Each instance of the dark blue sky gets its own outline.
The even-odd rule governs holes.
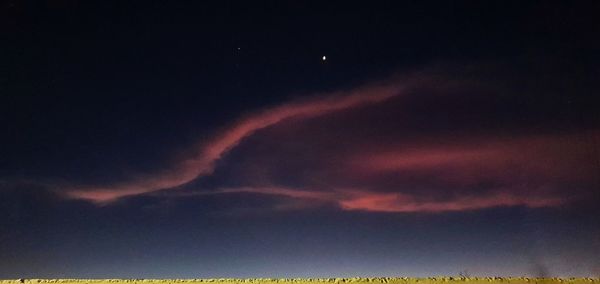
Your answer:
[[[365,3],[292,1],[238,2],[71,1],[4,1],[0,14],[0,125],[0,278],[118,278],[413,276],[456,275],[462,271],[475,276],[598,276],[600,272],[600,209],[600,118],[598,114],[600,26],[595,14],[600,8],[596,2],[510,1],[418,1]]]

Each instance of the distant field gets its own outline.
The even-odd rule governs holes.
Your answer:
[[[341,284],[345,283],[362,284],[431,284],[454,283],[485,284],[495,283],[510,284],[550,284],[554,283],[569,284],[585,284],[596,283],[600,284],[600,278],[493,278],[495,277],[486,278],[436,277],[438,278],[335,278],[313,279],[173,279],[169,280],[137,279],[49,279],[30,279],[0,280],[0,284],[34,283],[78,284],[88,283],[97,284],[117,284],[121,283],[132,284],[138,283],[151,284],[167,284],[171,283],[188,284],[239,284],[243,283],[260,284],[322,284],[337,283]]]

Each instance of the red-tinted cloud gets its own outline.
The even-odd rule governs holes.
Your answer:
[[[598,131],[588,131],[581,133],[570,133],[541,135],[523,135],[516,137],[479,137],[475,135],[463,138],[466,140],[451,143],[411,144],[404,144],[392,149],[380,149],[359,154],[352,158],[351,164],[356,173],[364,175],[373,174],[378,174],[383,172],[414,173],[431,171],[448,184],[457,183],[463,185],[473,184],[485,179],[495,179],[509,184],[526,180],[530,183],[559,184],[563,183],[590,182],[595,179],[595,173],[593,152],[594,142],[588,138],[598,136]]]
[[[353,211],[388,212],[400,212],[404,213],[423,212],[431,212],[464,211],[507,206],[523,206],[533,208],[558,206],[569,202],[568,198],[557,196],[547,196],[521,195],[510,192],[515,189],[509,189],[505,192],[487,193],[470,196],[466,195],[446,200],[436,200],[421,196],[417,197],[406,194],[395,192],[385,193],[373,191],[352,189],[337,189],[333,191],[320,191],[279,187],[244,187],[240,188],[224,188],[216,191],[200,192],[193,192],[179,196],[204,196],[225,194],[248,193],[273,196],[297,200],[293,205],[283,203],[275,209],[286,210],[292,209],[296,210],[318,205],[334,204],[342,210]]]
[[[320,95],[311,100],[286,104],[254,114],[240,120],[211,140],[200,144],[197,156],[182,161],[177,165],[167,165],[165,172],[136,178],[132,181],[106,187],[77,187],[67,192],[70,197],[89,200],[100,203],[109,202],[122,197],[142,194],[158,190],[178,187],[198,177],[209,174],[213,171],[214,163],[246,137],[261,129],[271,126],[287,119],[300,117],[307,118],[358,106],[380,102],[399,94],[400,88],[398,84],[383,84],[381,85],[372,85],[348,91]]]
[[[564,203],[566,201],[558,197],[551,197],[519,196],[508,193],[486,194],[479,196],[461,196],[448,200],[437,201],[431,200],[417,200],[414,197],[400,193],[353,192],[352,198],[339,201],[339,205],[346,210],[358,210],[380,212],[433,212],[456,211],[463,211],[505,206],[525,206],[533,208],[540,207],[556,206]]]
[[[126,196],[146,194],[164,189],[175,189],[199,177],[211,180],[210,186],[198,185],[160,193],[162,197],[250,194],[265,195],[281,199],[281,205],[271,209],[300,209],[315,205],[334,206],[342,210],[381,212],[438,212],[476,210],[502,206],[549,207],[562,206],[574,200],[586,198],[597,186],[597,152],[598,130],[586,127],[557,130],[549,123],[540,125],[538,116],[546,113],[546,109],[536,109],[535,105],[521,116],[505,116],[512,111],[512,95],[498,94],[480,84],[475,87],[461,83],[451,84],[443,80],[423,79],[409,84],[374,85],[347,91],[316,96],[311,100],[289,103],[255,113],[241,119],[191,151],[196,154],[173,165],[165,165],[165,171],[154,175],[133,177],[127,182],[105,187],[77,187],[67,193],[70,197],[104,203]]]

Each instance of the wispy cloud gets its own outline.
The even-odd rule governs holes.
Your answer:
[[[458,211],[464,211],[497,207],[514,206],[524,206],[532,208],[543,207],[550,207],[563,204],[565,200],[559,197],[533,196],[519,196],[514,194],[503,192],[491,194],[485,194],[477,196],[460,196],[447,200],[436,201],[434,200],[419,200],[412,196],[400,193],[392,193],[360,192],[354,191],[351,198],[339,201],[341,208],[347,210],[357,210],[377,212],[435,212]]]
[[[333,205],[342,210],[349,211],[358,211],[400,213],[428,212],[433,213],[453,211],[466,211],[498,207],[521,206],[532,208],[551,207],[559,206],[566,203],[568,199],[559,196],[529,195],[521,195],[513,193],[514,188],[496,192],[479,194],[462,195],[442,200],[436,200],[430,196],[411,195],[399,192],[381,192],[351,188],[339,188],[327,190],[308,190],[304,188],[264,187],[242,187],[238,188],[222,188],[210,191],[180,192],[170,197],[209,196],[240,193],[273,196],[296,201],[293,205],[283,203],[271,209],[284,210],[296,210],[316,206]]]
[[[367,104],[377,103],[398,95],[401,91],[400,84],[380,84],[366,86],[347,91],[316,95],[313,99],[285,104],[250,115],[233,124],[210,140],[201,142],[196,156],[184,160],[175,165],[166,165],[166,169],[161,173],[135,178],[134,180],[103,187],[76,187],[68,191],[67,195],[73,198],[89,200],[100,203],[110,202],[122,197],[142,194],[158,190],[178,187],[201,176],[208,175],[213,171],[215,162],[237,145],[246,137],[250,136],[258,130],[268,127],[290,118],[308,118]]]
[[[479,83],[474,87],[465,82],[428,78],[421,73],[418,80],[394,80],[386,84],[375,84],[339,92],[315,95],[306,100],[290,102],[248,114],[189,151],[193,154],[166,165],[164,171],[145,176],[132,176],[130,180],[104,187],[82,186],[71,187],[66,193],[71,198],[88,200],[97,203],[109,203],[123,197],[152,193],[158,198],[175,198],[179,196],[202,196],[252,194],[281,198],[281,206],[272,209],[301,209],[316,205],[333,206],[341,210],[380,212],[441,212],[474,210],[506,206],[522,206],[532,208],[561,206],[573,200],[584,198],[597,183],[597,161],[592,152],[600,134],[596,129],[576,128],[561,131],[527,124],[527,120],[513,120],[504,116],[504,109],[498,110],[488,102],[501,99],[489,97],[495,92],[485,91],[485,98],[476,94],[486,87]],[[201,186],[181,187],[198,178],[216,179],[208,188]],[[500,125],[504,128],[481,129],[482,124]],[[530,113],[531,122],[537,122],[536,113]],[[469,116],[464,117],[464,109],[469,109]]]

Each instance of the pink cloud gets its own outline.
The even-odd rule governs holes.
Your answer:
[[[356,210],[378,212],[432,212],[463,211],[506,206],[524,206],[533,208],[542,207],[550,207],[559,205],[565,202],[563,199],[555,197],[543,197],[521,196],[508,193],[500,193],[488,194],[477,196],[462,196],[448,200],[439,201],[427,200],[416,200],[414,197],[400,193],[353,192],[352,197],[348,199],[339,201],[340,208],[347,210]]]
[[[128,181],[104,187],[73,187],[67,194],[72,198],[89,200],[98,203],[108,203],[123,197],[150,193],[165,189],[175,189],[197,178],[213,174],[215,163],[250,136],[264,128],[261,147],[250,147],[242,152],[232,170],[237,187],[211,189],[207,191],[168,191],[170,196],[234,194],[248,193],[281,197],[283,206],[293,203],[292,208],[303,208],[316,204],[334,204],[342,210],[381,212],[438,212],[476,210],[501,206],[550,207],[559,206],[571,201],[573,196],[580,198],[586,190],[581,188],[595,183],[597,176],[597,162],[589,151],[598,135],[598,131],[575,130],[569,134],[546,129],[546,133],[510,133],[508,129],[491,131],[466,128],[462,129],[453,122],[451,127],[439,121],[428,128],[421,129],[423,115],[430,115],[419,109],[411,110],[411,100],[389,100],[401,94],[413,95],[412,99],[426,95],[404,92],[406,85],[389,84],[368,86],[348,91],[319,95],[310,100],[292,102],[247,115],[191,150],[194,154],[178,159],[163,171],[152,175],[134,176]],[[328,121],[309,119],[327,114]],[[443,113],[445,105],[441,107],[432,109]],[[452,127],[458,127],[460,131],[450,133]],[[376,139],[363,133],[375,133]],[[409,120],[405,123],[393,123],[395,119],[400,121]],[[444,126],[444,131],[438,133],[439,125]],[[256,142],[246,141],[248,147]],[[289,156],[298,157],[290,162]],[[433,100],[423,100],[429,105]],[[331,135],[332,126],[336,133]]]
[[[454,182],[464,185],[478,182],[484,179],[492,179],[500,181],[519,181],[524,178],[530,181],[545,181],[545,183],[575,183],[581,181],[589,181],[595,179],[594,159],[590,154],[590,149],[594,147],[593,143],[587,138],[598,136],[597,130],[588,132],[545,135],[529,135],[506,138],[479,136],[470,136],[468,141],[460,141],[446,144],[442,143],[430,143],[424,142],[417,144],[400,145],[389,149],[379,149],[358,154],[349,161],[353,173],[361,175],[378,174],[385,172],[435,172],[438,177],[444,178],[446,183]]]
[[[338,160],[339,155],[331,152],[320,156],[321,150],[315,152],[323,159],[303,166],[311,168],[311,172],[319,174],[316,184],[313,173],[308,177],[300,188],[290,188],[283,186],[260,186],[264,178],[257,178],[255,186],[250,179],[247,187],[222,189],[208,194],[235,193],[249,193],[278,196],[297,200],[300,208],[317,204],[336,204],[340,209],[350,211],[389,212],[440,212],[478,210],[487,208],[517,206],[533,208],[562,206],[585,195],[587,185],[592,184],[597,177],[594,171],[594,158],[588,155],[593,143],[585,137],[595,136],[597,131],[575,133],[526,135],[507,138],[473,135],[464,140],[456,139],[451,143],[444,143],[437,139],[432,139],[428,142],[403,141],[402,144],[386,148],[356,149],[354,156]],[[252,167],[266,167],[262,170],[272,171],[275,164],[268,159],[266,164],[254,163]],[[418,176],[424,176],[416,185],[410,180]],[[322,162],[331,158],[336,162],[332,164]],[[399,176],[400,180],[386,179],[390,176]],[[358,189],[344,185],[361,184]],[[331,171],[337,173],[330,176]]]
[[[245,138],[259,130],[276,124],[284,120],[292,118],[309,118],[367,104],[379,103],[397,95],[401,92],[401,87],[397,84],[379,84],[366,86],[352,90],[320,95],[311,100],[285,104],[245,117],[210,140],[199,144],[195,157],[182,160],[177,164],[171,166],[161,173],[135,177],[130,181],[104,187],[86,187],[82,186],[74,187],[66,193],[68,197],[79,199],[84,199],[99,203],[111,202],[122,197],[142,194],[164,189],[175,188],[201,176],[205,176],[211,174],[214,168],[214,163],[238,144]]]
[[[335,204],[341,209],[347,211],[359,211],[401,213],[426,212],[435,213],[439,212],[475,210],[495,207],[522,206],[533,208],[560,206],[568,201],[561,197],[521,195],[503,191],[476,195],[465,195],[446,200],[430,200],[398,192],[380,192],[343,188],[333,189],[328,191],[300,189],[281,187],[241,187],[239,188],[225,188],[208,192],[195,192],[181,193],[180,196],[205,196],[225,194],[247,193],[278,196],[293,199],[297,201],[292,207],[285,204],[274,209],[301,209],[320,204]]]

